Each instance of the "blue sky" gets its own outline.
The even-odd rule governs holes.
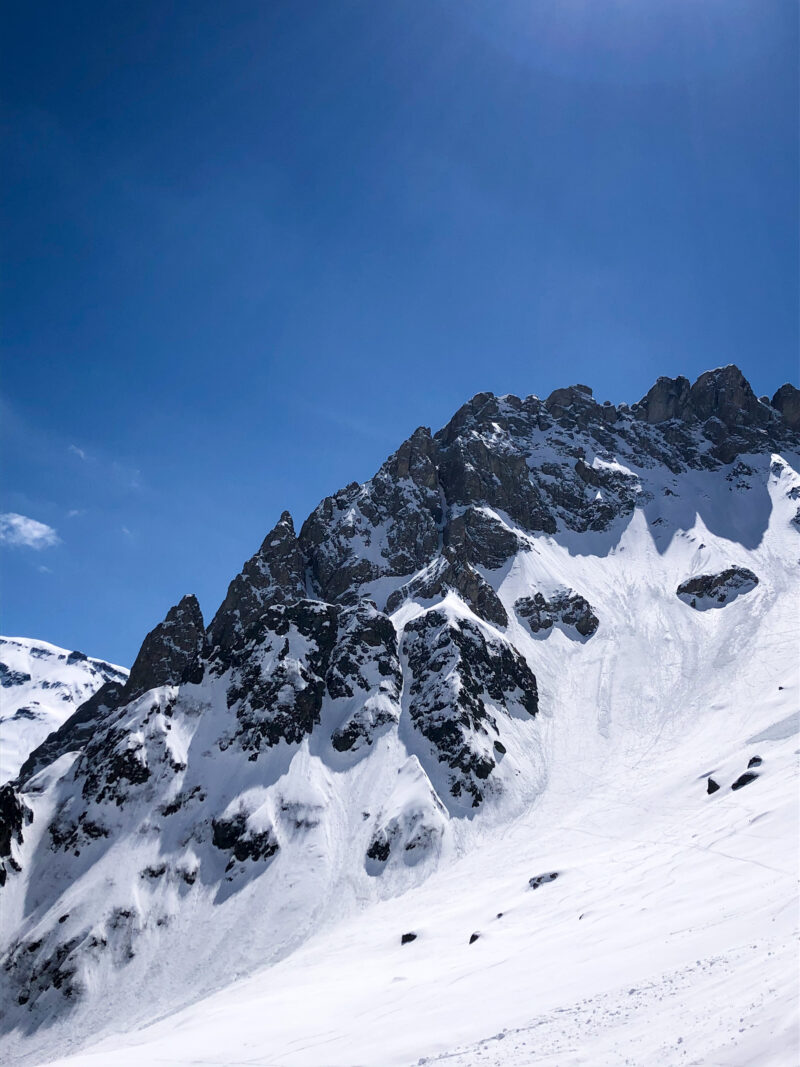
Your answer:
[[[540,394],[580,380],[610,401],[637,400],[659,374],[695,376],[709,367],[736,361],[760,394],[798,377],[797,6],[774,0],[527,0],[457,0],[139,3],[46,2],[7,9],[2,60],[4,90],[2,511],[39,522],[55,534],[10,519],[1,529],[2,632],[37,637],[129,664],[143,636],[185,591],[195,591],[210,618],[230,579],[286,506],[299,523],[323,495],[370,474],[418,424],[438,427],[477,390]]]

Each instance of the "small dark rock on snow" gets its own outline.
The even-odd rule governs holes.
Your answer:
[[[554,881],[559,876],[558,872],[549,872],[531,878],[529,881],[529,885],[532,889],[536,889],[546,883]]]
[[[753,772],[744,772],[731,786],[731,790],[737,790],[757,779],[759,775]]]
[[[401,934],[401,945],[404,945],[408,943],[412,942],[417,939],[417,934],[413,932],[409,932]]]

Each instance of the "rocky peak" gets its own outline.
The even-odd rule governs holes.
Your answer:
[[[545,401],[545,406],[550,413],[557,417],[567,410],[575,406],[579,408],[592,407],[596,406],[596,402],[593,397],[592,389],[585,385],[577,384],[576,385],[554,390]]]
[[[795,431],[800,431],[800,390],[787,382],[779,388],[774,395],[771,402],[773,408],[780,412],[786,424]]]
[[[430,428],[420,426],[401,446],[385,466],[386,472],[399,479],[409,478],[417,485],[428,490],[438,490],[438,479],[436,465],[438,450],[436,443],[432,438]]]
[[[183,597],[180,602],[169,610],[164,620],[146,636],[134,663],[124,690],[124,699],[129,700],[157,686],[180,684],[185,672],[202,651],[204,643],[204,623],[200,607],[196,597],[191,594]]]
[[[476,426],[486,426],[500,415],[500,404],[497,397],[492,392],[483,392],[475,395],[466,403],[461,406],[444,428],[437,432],[435,439],[442,445],[446,447],[451,445],[463,434]]]
[[[292,603],[306,596],[305,581],[305,561],[294,528],[292,516],[285,510],[277,523],[267,535],[258,551],[245,564],[241,572],[230,584],[225,598],[209,627],[209,636],[212,647],[225,646],[240,646],[247,633],[258,621],[267,607],[273,604]]]
[[[638,407],[646,421],[651,424],[655,424],[681,417],[685,409],[691,386],[689,380],[681,375],[674,379],[666,376],[661,376],[640,402]]]
[[[662,376],[635,408],[638,416],[652,425],[674,419],[704,422],[710,419],[716,419],[729,429],[762,426],[770,420],[769,410],[755,395],[749,383],[737,366],[732,364],[703,373],[691,386],[687,378],[680,376],[674,379]]]
[[[769,411],[756,397],[749,383],[737,366],[731,365],[706,372],[699,377],[690,389],[686,405],[688,412],[702,422],[710,418],[717,418],[730,429],[739,426],[761,426],[770,420]]]

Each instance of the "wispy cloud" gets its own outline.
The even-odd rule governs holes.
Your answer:
[[[73,444],[70,444],[68,450],[70,452],[78,456],[81,460],[86,461],[87,459],[87,454],[84,450]]]
[[[85,514],[85,509],[80,509],[74,508],[67,511],[67,518],[73,518],[81,516]]]
[[[55,529],[46,524],[17,513],[10,512],[0,514],[0,543],[15,546],[22,546],[40,550],[59,543],[59,538]]]

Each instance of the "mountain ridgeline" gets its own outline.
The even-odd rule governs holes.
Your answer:
[[[212,985],[290,951],[315,927],[327,896],[347,878],[375,897],[401,892],[465,846],[475,820],[511,818],[546,789],[551,731],[558,731],[559,709],[541,673],[579,671],[585,645],[615,641],[610,605],[621,593],[593,580],[589,567],[632,549],[632,530],[655,560],[671,560],[670,546],[700,524],[702,534],[672,567],[657,594],[684,626],[705,625],[768,591],[768,576],[747,567],[779,505],[788,537],[800,533],[800,391],[789,385],[758,399],[737,367],[728,366],[689,380],[661,378],[636,405],[598,403],[583,384],[557,390],[545,400],[478,393],[436,434],[420,426],[365,484],[352,483],[320,503],[298,530],[286,511],[237,576],[208,626],[194,596],[185,596],[146,637],[128,677],[111,680],[28,756],[17,779],[0,790],[0,881],[10,903],[4,910],[2,971],[8,1023],[28,1033],[77,1012],[87,1032],[101,1031],[96,975],[112,990],[135,989],[162,1009],[178,1003],[168,981],[184,909],[228,909],[227,938],[260,901],[265,918],[236,956],[212,938],[202,959],[215,957]],[[278,938],[267,929],[290,899],[304,916]],[[206,991],[201,980],[183,998]]]

